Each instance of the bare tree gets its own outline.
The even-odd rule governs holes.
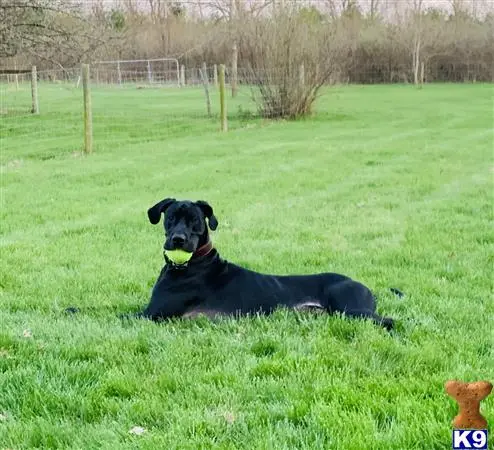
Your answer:
[[[204,2],[205,6],[211,11],[214,16],[221,20],[230,20],[233,16],[234,4],[233,0],[211,0]]]
[[[412,68],[414,84],[419,84],[419,73],[421,58],[422,35],[423,31],[423,0],[409,0],[411,8],[409,18],[409,22],[411,25],[413,30],[412,47],[411,51],[412,55]]]
[[[458,17],[462,12],[466,12],[466,8],[467,8],[464,0],[449,0],[449,3],[452,9],[452,12],[453,16]]]
[[[233,18],[242,19],[247,19],[259,17],[263,12],[280,0],[257,0],[248,2],[244,0],[207,0],[204,2],[199,2],[206,7],[217,17],[223,20],[232,20]]]
[[[352,11],[359,8],[359,4],[358,0],[324,0],[323,7],[328,10],[331,17],[335,19],[339,17],[346,12]]]
[[[61,66],[60,55],[66,60],[77,61],[85,55],[89,54],[105,42],[100,33],[95,33],[91,24],[84,16],[81,6],[75,3],[68,3],[63,0],[3,0],[0,4],[0,56],[6,57],[18,55],[20,53],[26,53],[35,58],[41,58]]]
[[[370,0],[369,11],[369,15],[371,19],[373,19],[377,17],[379,13],[380,4],[380,0]]]

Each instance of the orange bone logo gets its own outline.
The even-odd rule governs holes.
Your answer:
[[[459,412],[452,422],[453,427],[460,429],[485,429],[487,426],[487,420],[480,414],[480,402],[490,394],[493,388],[493,384],[487,381],[481,381],[469,383],[451,380],[445,383],[445,390],[448,395],[455,399],[459,407]]]

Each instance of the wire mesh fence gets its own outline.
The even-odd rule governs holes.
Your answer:
[[[82,99],[81,90],[77,85],[80,69],[37,72],[36,77],[35,89],[33,89],[33,79],[31,74],[24,74],[16,79],[12,76],[2,75],[0,79],[0,130],[2,159],[9,158],[24,158],[34,154],[41,148],[39,158],[46,158],[70,147],[74,152],[77,148],[77,141],[83,136],[82,109]]]
[[[129,83],[136,84],[145,84],[175,87],[180,87],[180,68],[178,60],[171,58],[160,58],[158,59],[124,60],[106,61],[97,62],[92,64],[93,81],[97,84],[104,84],[118,86]]]
[[[31,82],[31,76],[26,74],[0,74],[0,117],[4,118],[6,116],[25,114],[29,113],[32,105],[30,88]]]
[[[108,65],[96,65],[98,72],[92,65],[90,87],[91,91],[92,131],[95,151],[141,142],[164,142],[172,136],[195,135],[220,131],[220,107],[218,86],[215,82],[212,67],[208,69],[208,77],[201,77],[201,68],[192,68],[182,71],[184,82],[179,85],[176,71],[153,71],[151,81],[146,71],[116,69]],[[55,158],[62,154],[79,154],[84,148],[84,114],[83,91],[80,67],[68,70],[38,71],[37,76],[39,115],[32,114],[31,74],[24,74],[16,78],[9,74],[0,74],[0,130],[2,159],[29,158]],[[234,98],[228,98],[228,111],[231,129],[240,126],[254,115],[255,107],[250,97],[245,93]],[[247,109],[252,113],[248,118],[237,113]]]
[[[194,135],[220,131],[219,65],[186,68],[171,61],[138,60],[133,62],[113,62],[99,63],[91,65],[92,131],[95,151],[140,142],[163,142],[171,136]],[[82,152],[84,144],[84,108],[81,75],[81,67],[41,71],[36,74],[39,114],[33,114],[32,73],[0,73],[0,131],[2,160],[20,157],[53,158],[61,154]],[[286,113],[286,102],[292,104],[308,95],[318,82],[320,68],[307,66],[272,70],[239,68],[235,71],[226,69],[225,76],[228,129],[245,126],[253,121],[282,116]],[[374,66],[364,74],[334,69],[324,81],[327,85],[357,83],[361,80],[371,80],[375,83],[414,83],[410,66],[396,67]],[[421,75],[425,81],[435,81],[449,68],[439,61],[426,67]],[[473,63],[465,64],[461,82],[475,82],[477,74],[487,69]]]

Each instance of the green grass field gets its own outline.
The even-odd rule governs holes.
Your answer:
[[[254,111],[245,94],[228,104],[231,132],[220,135],[217,118],[207,119],[201,90],[93,90],[95,153],[82,157],[81,91],[62,87],[40,87],[40,116],[0,116],[1,156],[0,448],[127,449],[397,449],[451,449],[451,422],[458,407],[443,391],[447,379],[494,381],[493,226],[493,85],[427,85],[421,91],[409,86],[338,87],[323,93],[312,119],[292,123],[249,120],[238,111]],[[368,322],[279,311],[273,317],[211,322],[201,319],[159,325],[142,321],[121,322],[116,315],[143,308],[162,264],[162,228],[148,223],[146,209],[164,196],[207,200],[213,205],[220,224],[212,239],[224,258],[252,269],[279,274],[336,271],[366,283],[378,295],[378,312],[398,319],[398,329],[391,335]],[[30,106],[29,91],[3,90],[3,103]],[[494,423],[494,393],[480,407],[492,427]],[[81,314],[67,317],[62,310],[71,304],[82,308]],[[403,290],[407,295],[401,299],[388,292],[390,286]],[[128,433],[135,426],[146,429],[142,436]],[[213,113],[217,115],[217,94],[213,94]]]

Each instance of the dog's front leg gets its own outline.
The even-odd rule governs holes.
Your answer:
[[[148,306],[144,310],[141,315],[144,318],[148,318],[154,320],[160,320],[182,316],[193,303],[193,297],[184,293],[172,292],[158,283],[153,290]]]

